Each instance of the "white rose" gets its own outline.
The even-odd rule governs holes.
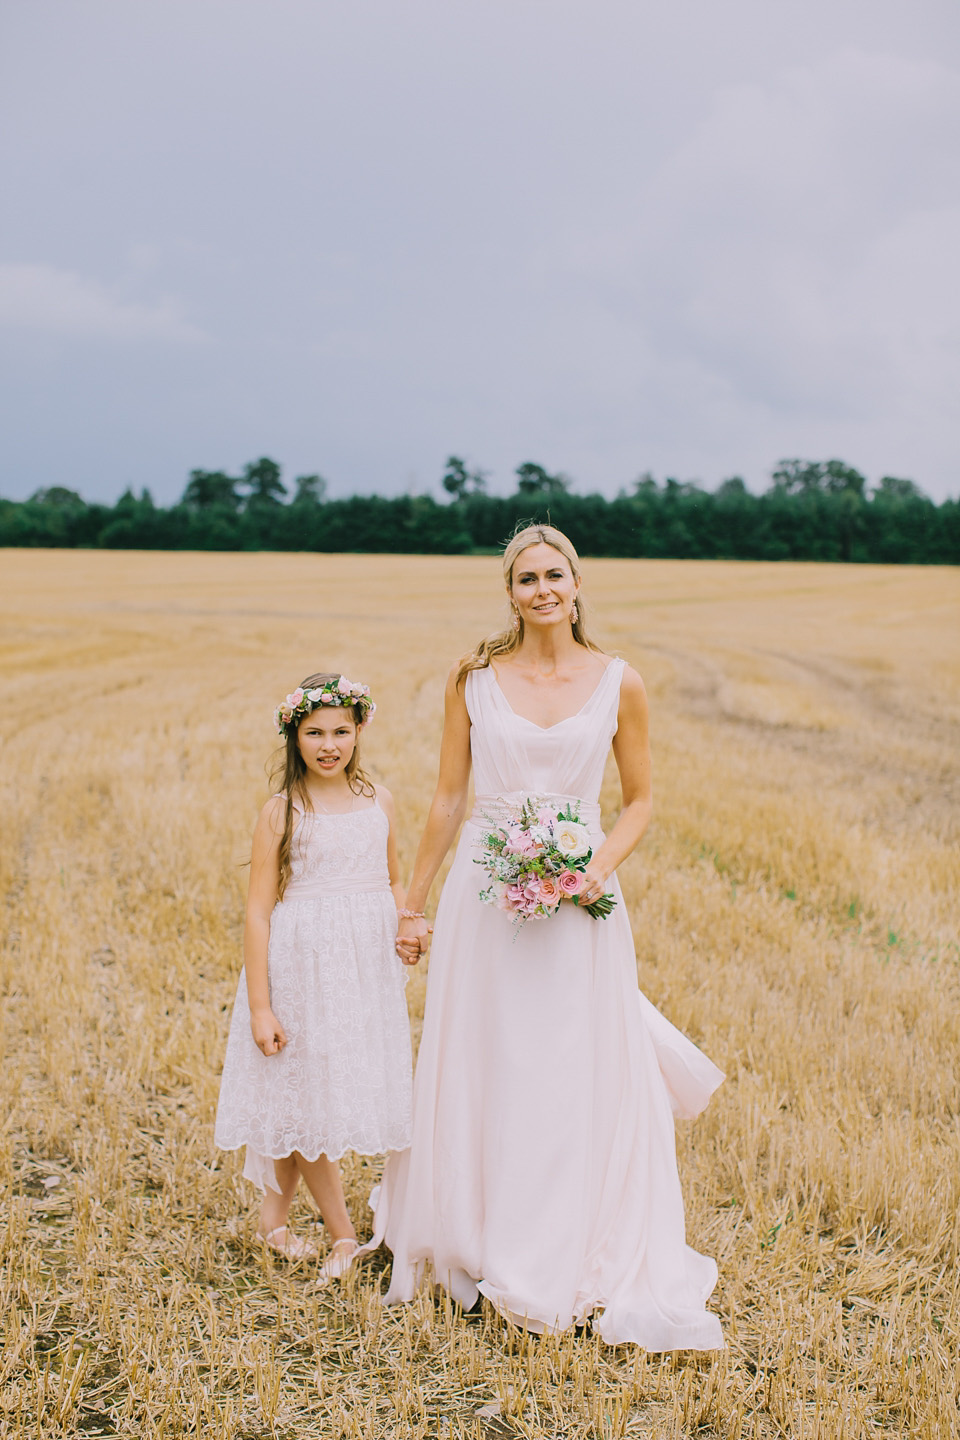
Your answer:
[[[581,858],[588,854],[592,848],[587,830],[580,824],[570,821],[564,821],[557,826],[554,837],[556,845],[560,852],[571,859]]]
[[[321,701],[323,693],[322,689],[314,689],[306,692],[306,698],[310,700],[313,703],[318,703]]]

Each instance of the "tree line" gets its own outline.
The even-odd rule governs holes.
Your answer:
[[[763,494],[751,493],[739,476],[727,479],[716,489],[645,474],[614,498],[574,493],[570,479],[528,460],[515,469],[516,492],[506,498],[489,494],[484,472],[451,455],[440,478],[443,500],[426,495],[328,497],[326,482],[317,473],[297,476],[290,491],[276,462],[265,457],[246,465],[238,477],[222,471],[192,470],[181,498],[168,508],[156,505],[147,489],[136,495],[128,489],[113,506],[86,503],[78,493],[61,485],[39,490],[22,503],[0,498],[0,546],[168,550],[248,550],[395,553],[480,553],[497,549],[520,522],[549,521],[567,532],[582,554],[612,557],[705,558],[928,564],[960,564],[960,501],[949,499],[937,505],[910,480],[886,476],[870,491],[864,476],[843,461],[782,460],[773,471]]]

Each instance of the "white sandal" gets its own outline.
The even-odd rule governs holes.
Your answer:
[[[267,1248],[293,1262],[317,1259],[319,1253],[314,1243],[297,1236],[288,1226],[284,1225],[275,1228],[265,1234],[258,1231],[258,1237]],[[276,1239],[282,1235],[282,1240]]]
[[[341,1278],[351,1267],[359,1254],[360,1246],[356,1238],[346,1237],[334,1243],[326,1259],[320,1267],[316,1284],[318,1288],[322,1288],[332,1280]]]

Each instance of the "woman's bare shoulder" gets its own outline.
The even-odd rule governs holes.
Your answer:
[[[487,667],[476,663],[477,659],[475,651],[468,651],[454,661],[448,672],[445,688],[447,699],[458,698],[463,699],[466,682],[467,678],[474,670]]]
[[[647,695],[644,683],[639,673],[628,663],[624,663],[621,679],[620,688],[621,705],[626,701],[628,705],[647,711]]]

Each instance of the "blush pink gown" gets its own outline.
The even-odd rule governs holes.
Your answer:
[[[633,1342],[651,1351],[723,1348],[720,1323],[704,1306],[717,1280],[716,1264],[687,1247],[675,1152],[674,1117],[698,1114],[724,1075],[640,993],[629,919],[615,876],[610,883],[619,903],[609,918],[597,921],[568,903],[552,918],[528,921],[516,935],[511,917],[479,901],[484,873],[475,862],[478,841],[498,806],[531,793],[577,799],[596,846],[602,838],[597,802],[605,761],[616,727],[623,661],[610,662],[591,698],[576,715],[545,729],[513,712],[490,668],[471,671],[465,682],[477,800],[438,904],[416,1078],[411,1148],[389,1156],[375,1206],[374,1245],[384,1239],[394,1256],[387,1303],[411,1300],[427,1262],[455,1300],[469,1307],[481,1291],[502,1313],[534,1330],[560,1331],[593,1315],[593,1326],[607,1343]]]

